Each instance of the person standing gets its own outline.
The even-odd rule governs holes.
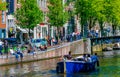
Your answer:
[[[71,51],[70,50],[68,56],[67,54],[67,59],[70,60],[72,59]]]
[[[88,54],[87,57],[87,62],[92,62],[92,60],[90,54]]]
[[[83,58],[82,56],[84,62],[85,60],[86,62],[86,57],[87,59],[86,54],[83,54]]]
[[[3,43],[0,39],[0,53],[2,56],[3,52],[2,54],[2,50],[3,46],[2,48],[3,44]]]
[[[7,55],[7,59],[8,57],[8,44],[7,40],[4,40],[4,46],[5,52]]]
[[[97,66],[99,66],[99,60],[96,52],[95,54],[91,56],[92,61],[97,63]]]

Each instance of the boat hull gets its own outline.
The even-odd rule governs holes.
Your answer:
[[[113,47],[113,50],[120,50],[120,47]]]
[[[58,62],[57,65],[56,69],[57,73],[73,73],[86,72],[94,71],[95,69],[95,64],[97,63],[93,62],[87,62],[73,61],[67,61],[64,63],[65,62]],[[64,70],[64,66],[65,68],[67,70]],[[65,67],[64,65],[65,64]]]

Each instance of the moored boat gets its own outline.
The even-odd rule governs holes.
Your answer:
[[[101,50],[103,51],[112,51],[114,49],[110,47],[106,47]]]
[[[113,50],[120,50],[120,47],[113,47]]]
[[[115,43],[117,44],[114,44],[113,49],[114,50],[120,50],[120,44],[119,43]]]
[[[78,61],[66,60],[67,61],[58,62],[57,65],[56,69],[57,73],[73,73],[86,72],[94,71],[96,68],[96,62],[95,61],[91,62]]]

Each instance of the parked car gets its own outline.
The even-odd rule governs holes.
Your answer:
[[[44,39],[33,39],[32,41],[32,45],[38,48],[41,46],[42,46],[46,45],[47,47],[47,41]]]

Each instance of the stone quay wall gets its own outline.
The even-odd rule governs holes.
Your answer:
[[[28,54],[24,55],[22,62],[25,63],[25,62],[36,61],[40,60],[53,58],[58,57],[60,57],[64,55],[67,55],[70,50],[74,56],[75,55],[83,54],[85,51],[84,47],[86,47],[85,42],[84,44],[83,40],[77,40],[79,41],[75,41],[73,42],[60,44],[59,46],[55,46],[55,47],[48,49],[50,50],[44,51],[37,51],[37,53],[33,56],[32,54]],[[21,63],[21,61],[16,62],[16,61],[14,56],[10,56],[8,59],[4,58],[0,58],[0,65],[5,65],[12,64]]]

